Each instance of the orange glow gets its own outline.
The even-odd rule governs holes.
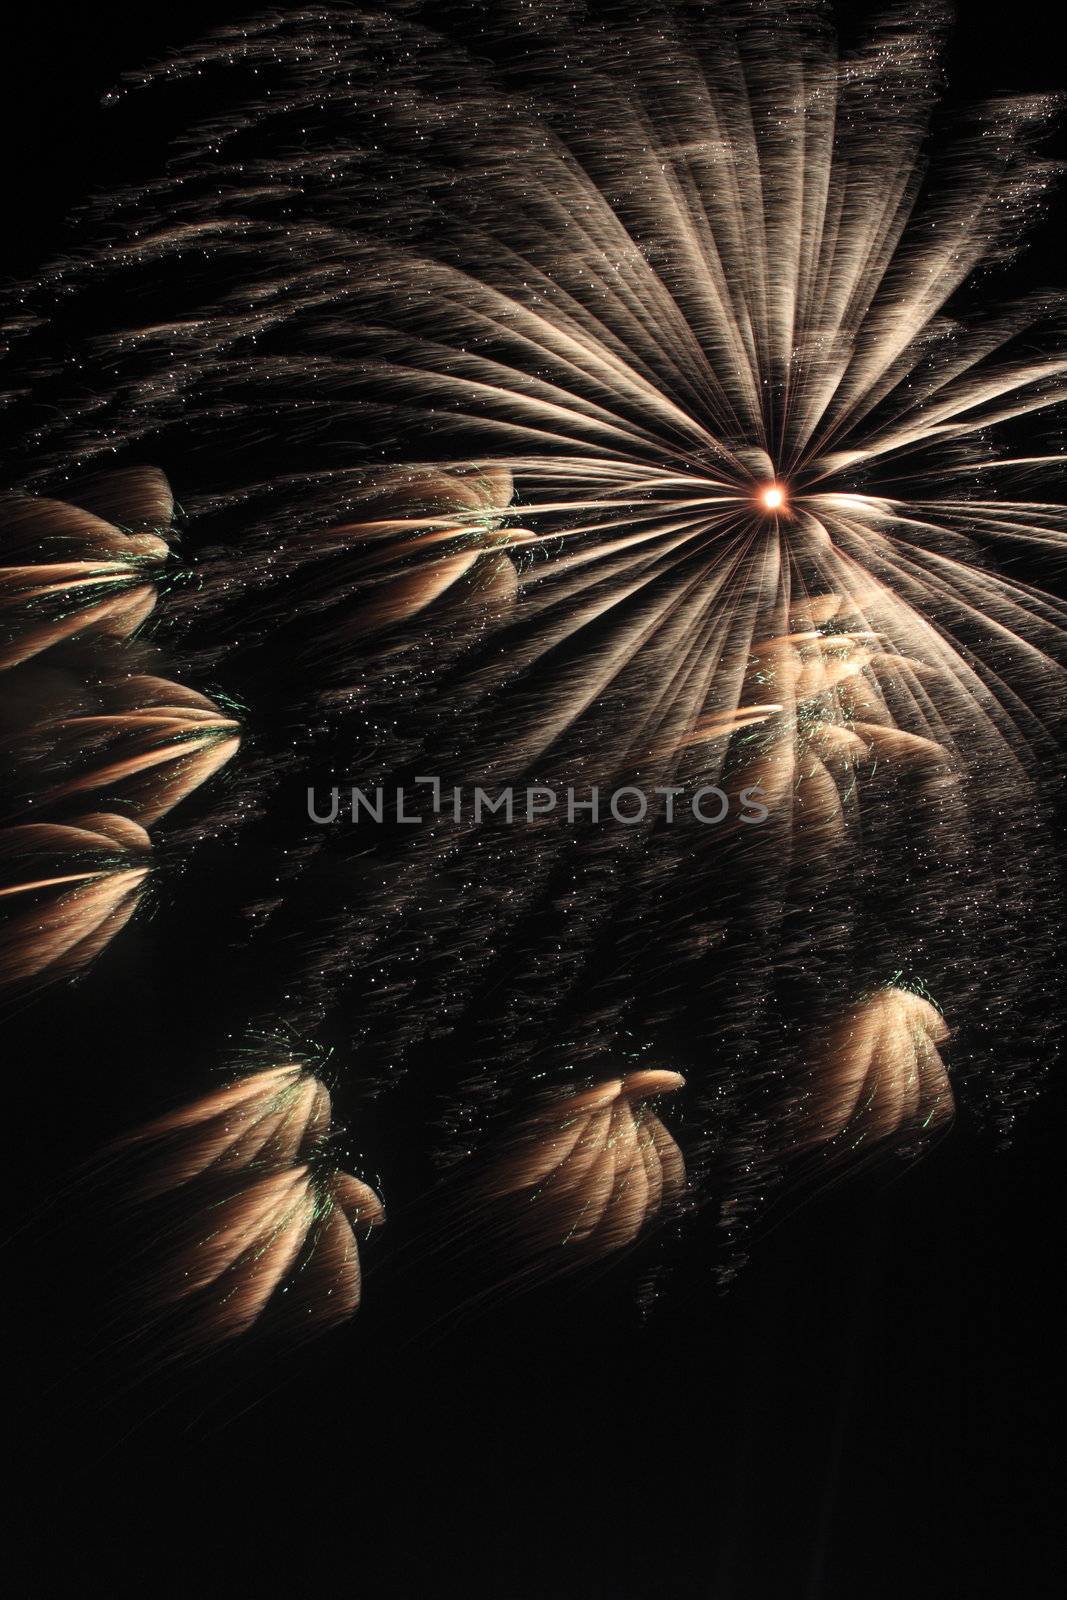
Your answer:
[[[775,483],[762,490],[759,497],[762,507],[768,511],[776,511],[783,507],[785,500],[784,490]]]

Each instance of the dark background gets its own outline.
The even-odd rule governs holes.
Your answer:
[[[266,1348],[241,1368],[221,1362],[181,1380],[160,1373],[127,1385],[77,1350],[83,1302],[94,1294],[75,1202],[38,1216],[54,1146],[71,1147],[87,1081],[98,1080],[97,1119],[107,1128],[115,1094],[107,1086],[113,1040],[101,1001],[81,1025],[72,1011],[66,1059],[8,1061],[9,1136],[16,1151],[9,1217],[16,1244],[29,1224],[37,1286],[6,1273],[15,1355],[7,1366],[21,1427],[13,1463],[20,1507],[7,1557],[16,1594],[56,1595],[135,1588],[149,1594],[312,1592],[321,1586],[400,1596],[486,1595],[496,1600],[627,1600],[660,1594],[716,1600],[1059,1595],[1064,1575],[1056,1490],[1063,1335],[1062,1080],[1053,1063],[1042,1098],[1004,1151],[966,1119],[917,1167],[888,1167],[812,1201],[757,1242],[752,1262],[726,1295],[692,1277],[644,1321],[612,1276],[581,1291],[562,1287],[431,1329],[403,1323],[404,1292],[384,1311],[371,1259],[365,1306],[352,1330],[292,1356]],[[217,2],[128,13],[116,6],[27,8],[4,24],[5,271],[29,273],[66,239],[64,213],[95,184],[151,170],[160,157],[150,130],[137,150],[116,141],[98,99],[120,74],[242,9]],[[1061,56],[1043,8],[1031,1],[991,10],[964,0],[948,64],[955,96],[1058,87]],[[1062,278],[1053,221],[1039,230],[1024,270],[1030,282]],[[103,979],[114,996],[126,976],[121,966]]]

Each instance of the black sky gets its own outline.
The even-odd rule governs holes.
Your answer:
[[[53,1226],[28,1305],[8,1274],[8,1313],[17,1352],[7,1367],[19,1420],[15,1594],[36,1596],[129,1591],[161,1595],[343,1592],[430,1600],[453,1594],[508,1600],[808,1600],[954,1600],[1063,1592],[1062,1503],[1054,1479],[1061,1448],[1064,1093],[1055,1073],[1010,1150],[999,1151],[966,1120],[922,1164],[838,1188],[779,1223],[726,1297],[709,1280],[642,1324],[614,1283],[523,1301],[410,1340],[399,1312],[376,1316],[373,1272],[356,1336],[328,1341],[288,1364],[264,1354],[250,1379],[225,1366],[180,1383],[163,1375],[135,1388],[72,1377],[62,1278],[80,1242],[69,1212]],[[98,100],[121,73],[243,10],[218,1],[161,8],[27,6],[4,23],[5,270],[28,274],[65,238],[64,214],[91,186],[152,168],[158,148],[122,149]],[[953,96],[1057,89],[1063,68],[1046,7],[1029,0],[993,8],[963,2],[949,61]],[[108,1072],[107,1020],[97,1016],[85,1061],[9,1061],[16,1170],[36,1174],[48,1157],[50,1124],[64,1129],[64,1072]],[[1026,270],[1031,283],[1058,276],[1058,231],[1051,221],[1039,230]],[[22,1227],[29,1184],[14,1189],[9,1221]],[[92,1296],[92,1279],[76,1271],[79,1295]]]

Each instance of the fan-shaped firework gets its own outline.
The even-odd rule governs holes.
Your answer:
[[[75,770],[44,791],[42,803],[53,804],[89,794],[121,798],[126,809],[145,826],[157,821],[234,756],[239,744],[239,725],[198,692],[148,675],[133,675],[104,692],[106,711],[64,718],[51,728],[53,759]]]
[[[853,1150],[898,1132],[937,1126],[952,1118],[953,1093],[936,1045],[948,1038],[948,1030],[936,1009],[918,995],[891,988],[872,996],[839,1024],[812,1069],[806,1137],[816,1143],[841,1137]]]
[[[166,541],[157,532],[125,532],[80,507],[55,500],[10,496],[0,510],[5,565],[0,570],[0,608],[4,622],[0,641],[0,667],[13,667],[68,639],[95,633],[119,639],[130,636],[152,611],[156,601],[155,577],[170,553]]]
[[[1064,608],[1034,583],[1060,560],[1062,508],[1031,493],[1055,455],[1037,433],[1063,389],[1055,295],[1033,295],[984,317],[961,295],[976,271],[1010,255],[1051,174],[1034,152],[1052,107],[1034,99],[978,106],[953,134],[933,123],[938,23],[887,17],[850,50],[839,49],[819,7],[778,6],[518,8],[488,19],[474,51],[413,19],[325,6],[268,15],[180,53],[136,85],[194,80],[216,109],[185,133],[165,174],[88,208],[101,247],[59,264],[28,298],[20,352],[38,384],[22,437],[30,488],[47,491],[116,449],[156,452],[189,491],[195,580],[167,598],[167,647],[261,706],[242,844],[260,879],[210,918],[251,916],[254,938],[225,946],[243,1022],[341,1030],[364,1088],[418,1067],[447,1095],[453,1170],[505,1112],[524,1123],[545,1083],[578,1095],[652,1056],[686,1069],[686,1161],[702,1192],[726,1195],[732,1220],[812,1130],[781,1110],[822,1071],[817,1124],[840,1135],[929,1123],[949,1101],[929,1046],[898,1059],[882,1034],[928,1027],[897,983],[926,984],[953,1026],[960,1081],[986,1071],[974,1101],[1010,1127],[1021,1073],[1041,1054],[1051,935],[1040,855],[1045,785],[1063,691]],[[433,793],[433,816],[327,829],[293,801],[298,786]],[[301,1179],[271,1177],[247,1204],[281,1208],[288,1257],[308,1202]],[[520,782],[540,796],[516,816],[471,817],[465,795]],[[623,788],[641,803],[633,816],[599,815],[600,798]],[[892,1116],[850,1095],[869,1074],[875,1101],[895,1083]],[[87,398],[56,349],[101,377]],[[700,791],[723,797],[718,816],[687,803]],[[744,795],[760,800],[766,822],[737,814]]]
[[[54,978],[74,973],[90,963],[132,916],[148,875],[149,837],[138,824],[122,816],[101,814],[78,817],[69,824],[30,823],[0,830],[0,984],[21,984],[47,976]]]
[[[122,1143],[149,1166],[137,1189],[139,1203],[166,1195],[179,1199],[178,1220],[162,1210],[157,1225],[151,1296],[159,1308],[173,1308],[182,1339],[192,1346],[212,1345],[246,1333],[265,1313],[274,1296],[285,1290],[285,1301],[275,1309],[297,1329],[328,1327],[353,1315],[361,1299],[361,1273],[355,1230],[384,1222],[382,1203],[369,1185],[336,1170],[323,1154],[330,1127],[330,1096],[322,1083],[300,1066],[289,1064],[252,1074],[146,1126]]]
[[[506,1209],[517,1240],[538,1252],[560,1252],[587,1259],[630,1245],[664,1205],[679,1199],[685,1188],[685,1168],[680,1151],[659,1119],[643,1103],[648,1097],[674,1092],[685,1085],[677,1073],[645,1070],[565,1097],[535,1117],[489,1177],[486,1188],[489,1200],[512,1202]]]

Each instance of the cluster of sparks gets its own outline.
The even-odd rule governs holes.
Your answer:
[[[447,1040],[445,1168],[480,1219],[512,1217],[514,1249],[567,1261],[620,1249],[693,1192],[719,1196],[735,1221],[789,1160],[918,1139],[952,1118],[954,1093],[937,1047],[958,1027],[1010,1064],[1022,982],[1010,974],[1027,903],[1033,973],[1052,937],[1039,908],[1040,788],[1062,699],[1065,607],[1031,580],[1060,559],[1062,506],[1029,495],[1058,454],[1009,442],[1063,398],[1067,360],[1047,354],[1057,298],[1035,294],[981,319],[948,310],[978,269],[1011,251],[1050,174],[1032,150],[1051,108],[1020,100],[979,108],[960,133],[931,139],[937,29],[878,20],[851,54],[839,50],[820,10],[784,3],[574,14],[534,7],[486,26],[473,50],[413,19],[322,7],[268,16],[178,54],[144,81],[218,80],[220,110],[186,132],[165,175],[90,207],[101,249],[59,264],[13,324],[39,393],[64,392],[61,412],[25,412],[26,481],[4,510],[2,658],[22,712],[9,734],[26,808],[0,837],[11,914],[0,933],[4,978],[19,984],[80,968],[119,931],[145,878],[150,828],[229,763],[228,817],[271,881],[247,914],[268,982],[256,1021],[307,1036],[342,1016],[353,1085],[380,1090],[409,1068],[432,1072]],[[354,1310],[360,1294],[352,1221],[378,1221],[368,1189],[302,1159],[324,1092],[297,1068],[261,1070],[143,1132],[192,1231],[170,1281],[203,1300],[209,1337],[245,1331],[286,1281],[345,1285],[329,1304]],[[297,757],[367,786],[419,770],[458,783],[758,788],[771,815],[763,829],[566,824],[421,829],[379,845],[294,821],[281,846],[254,825]],[[144,470],[78,485],[117,451],[162,458],[188,489],[194,583],[177,584],[164,605],[163,653],[278,708],[243,793],[237,719],[197,690],[155,675],[130,641],[153,607],[171,510],[165,484]],[[90,309],[66,369],[46,354],[69,299]],[[646,1098],[676,1092],[687,1102],[684,1158]],[[1008,1123],[1017,1097],[1010,1070],[975,1095]],[[94,323],[93,291],[118,283],[129,311]],[[223,1198],[189,1198],[209,1171]]]

